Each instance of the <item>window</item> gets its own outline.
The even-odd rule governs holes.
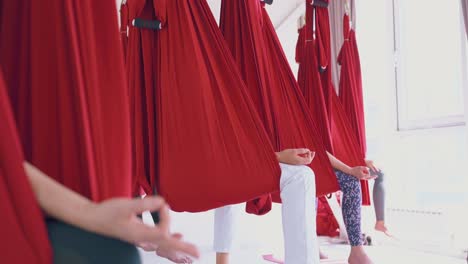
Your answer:
[[[461,125],[464,125],[463,87],[467,85],[467,44],[461,9],[460,0],[394,0],[395,42],[395,58],[398,110],[398,122],[399,130],[408,130]]]

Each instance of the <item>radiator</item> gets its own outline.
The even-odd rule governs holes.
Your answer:
[[[449,215],[442,210],[435,209],[433,210],[425,210],[406,208],[387,208],[386,213],[386,218],[397,239],[390,243],[398,244],[398,246],[403,246],[427,252],[441,254],[461,258],[468,259],[468,244],[461,245],[456,243],[457,238],[457,231],[464,226],[453,226],[450,220]]]
[[[396,232],[398,233],[398,237],[403,240],[410,240],[423,241],[426,243],[432,244],[449,243],[452,235],[448,227],[449,221],[445,214],[439,210],[423,210],[407,208],[388,208],[386,212],[386,217],[391,226],[397,228]]]

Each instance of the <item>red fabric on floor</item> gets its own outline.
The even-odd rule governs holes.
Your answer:
[[[15,263],[48,264],[52,263],[52,254],[44,222],[43,216],[37,204],[27,177],[26,177],[23,166],[24,159],[21,150],[7,92],[4,83],[2,74],[0,70],[0,186],[0,208],[1,216],[0,235],[1,263]]]
[[[335,237],[339,235],[339,225],[328,203],[327,198],[323,197],[318,198],[317,219],[317,235],[324,236]],[[332,199],[336,199],[333,196]]]
[[[159,193],[165,197],[173,210],[197,212],[246,201],[267,193],[278,191],[280,171],[273,149],[236,66],[205,0],[128,0],[130,22],[135,18],[158,19],[164,24],[161,31],[131,28],[129,38],[127,66],[132,108],[132,126],[143,128],[134,132],[134,155],[143,154],[135,158],[137,175],[140,182],[148,191],[157,186]]]
[[[131,166],[128,96],[125,84],[122,50],[119,39],[115,1],[111,0],[83,0],[79,1],[65,0],[37,1],[18,0],[3,2],[0,35],[0,64],[3,69],[26,158],[30,162],[59,182],[73,190],[96,201],[118,196],[130,196]]]

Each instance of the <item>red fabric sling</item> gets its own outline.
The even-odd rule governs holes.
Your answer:
[[[127,89],[125,85],[122,51],[119,40],[115,0],[83,0],[79,1],[65,0],[38,1],[18,0],[3,2],[0,35],[0,64],[4,71],[26,158],[30,162],[59,182],[79,193],[97,201],[117,196],[130,196],[131,167],[130,144],[130,133]]]
[[[156,127],[156,113],[158,106],[156,103],[156,80],[159,75],[156,65],[157,61],[156,56],[158,49],[155,31],[144,29],[142,30],[132,26],[132,21],[136,18],[151,20],[156,19],[152,1],[139,1],[131,0],[126,2],[126,7],[128,16],[125,23],[128,23],[128,39],[126,65],[128,82],[132,140],[133,188],[134,193],[138,194],[140,187],[147,193],[151,194],[156,185],[157,166]]]
[[[306,0],[306,25],[304,30],[306,30],[306,46],[304,54],[306,57],[300,65],[300,71],[303,71],[303,80],[299,83],[301,86],[307,101],[311,103],[310,106],[316,120],[320,122],[324,122],[328,120],[328,124],[324,123],[319,123],[319,127],[323,128],[329,126],[329,131],[322,130],[325,140],[331,139],[332,147],[329,151],[333,153],[336,157],[345,163],[350,166],[365,166],[364,156],[353,131],[350,122],[333,86],[330,65],[331,54],[330,31],[328,9],[311,5],[311,0]],[[368,185],[367,181],[361,181],[363,198],[363,205],[370,205],[370,199]],[[323,100],[317,99],[307,99],[310,97],[323,96]],[[321,103],[323,102],[326,110],[322,112],[323,107]]]
[[[44,222],[43,216],[37,204],[28,180],[25,174],[23,166],[24,159],[21,150],[7,92],[4,83],[2,74],[0,71],[0,187],[0,208],[1,216],[0,235],[1,263],[17,263],[48,264],[52,264],[52,254]]]
[[[134,148],[134,158],[136,171],[140,184],[149,192],[156,186],[174,210],[196,212],[247,201],[259,196],[279,190],[280,171],[273,149],[230,53],[205,0],[128,0],[129,22],[136,18],[161,21],[163,28],[159,31],[130,27],[127,64],[132,113]],[[145,147],[147,152],[141,152]]]
[[[341,66],[339,89],[339,98],[351,123],[352,129],[358,139],[362,153],[366,154],[367,150],[365,128],[364,106],[362,84],[360,61],[355,32],[353,29],[350,29],[349,20],[349,16],[345,14],[343,22],[344,42],[338,57],[338,62]]]
[[[128,40],[128,22],[129,24],[128,17],[129,17],[128,10],[128,6],[126,2],[122,2],[119,12],[120,12],[120,34],[122,45],[123,52],[124,56],[124,60],[126,59]]]
[[[296,49],[296,62],[299,63],[298,82],[311,113],[319,125],[320,136],[326,144],[328,150],[333,154],[333,145],[332,143],[330,123],[320,76],[319,65],[316,54],[318,48],[316,38],[308,25],[313,25],[313,16],[309,15],[312,9],[309,9],[306,18],[306,23],[303,27],[299,29],[299,34]],[[321,197],[318,201],[317,214],[317,234],[320,235],[333,237],[337,235],[337,229],[339,229],[339,225],[325,197]],[[314,86],[316,89],[309,89]]]
[[[262,120],[269,133],[270,139],[276,151],[291,148],[308,148],[316,152],[316,156],[311,166],[316,174],[317,194],[319,196],[336,191],[338,187],[337,182],[315,124],[308,111],[296,81],[288,63],[269,17],[260,1],[242,0],[237,1],[223,0],[221,10],[220,27],[251,95],[257,107],[257,110],[263,118]],[[264,198],[248,205],[248,212],[259,214],[266,212],[265,208],[269,208],[269,200]],[[279,201],[276,194],[274,200]]]

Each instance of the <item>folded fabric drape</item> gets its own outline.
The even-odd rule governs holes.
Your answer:
[[[128,7],[126,3],[126,1],[123,1],[120,7],[120,34],[122,45],[123,52],[124,56],[124,60],[126,59],[128,40],[128,27],[129,23],[128,18],[129,14],[128,13]]]
[[[310,4],[312,0],[306,0],[306,24],[304,28],[300,33],[306,35],[298,40],[304,39],[305,44],[297,44],[305,50],[301,53],[306,57],[300,59],[299,74],[299,85],[300,85],[314,118],[318,123],[324,142],[331,142],[327,149],[339,159],[350,166],[365,166],[364,155],[360,147],[344,108],[339,99],[332,82],[331,67],[329,67],[331,55],[330,32],[329,18],[327,8],[315,7]],[[363,198],[363,204],[370,205],[370,197],[367,181],[361,181]]]
[[[119,39],[115,1],[111,0],[83,0],[79,1],[65,0],[38,1],[19,0],[15,1],[3,1],[0,25],[0,64],[3,70],[26,159],[59,182],[75,191],[96,201],[118,196],[130,196],[131,166],[130,131],[128,103],[128,92],[126,88],[121,45]]]
[[[159,194],[163,195],[173,210],[196,212],[247,201],[259,196],[279,190],[280,169],[270,142],[237,68],[205,0],[128,0],[129,22],[136,18],[162,21],[162,27],[160,31],[130,27],[127,60],[132,127],[134,171],[139,186],[143,186],[147,193],[157,186]]]
[[[343,19],[343,26],[344,38],[345,40],[338,57],[338,62],[341,66],[339,88],[339,97],[341,102],[350,121],[351,127],[359,143],[362,153],[366,154],[367,150],[365,128],[364,105],[363,97],[362,82],[360,61],[355,32],[354,30],[350,28],[349,20],[349,16],[345,15]]]
[[[4,81],[2,72],[0,70],[0,181],[0,209],[1,213],[0,238],[1,257],[2,263],[17,263],[48,264],[52,263],[52,257],[51,250],[42,213],[38,206],[23,167],[24,157],[23,157],[9,100]]]
[[[289,148],[308,148],[316,152],[316,156],[311,166],[316,175],[317,195],[321,196],[335,191],[339,188],[315,122],[312,118],[287,60],[268,14],[264,8],[264,4],[259,1],[241,0],[237,1],[223,0],[221,10],[220,27],[246,84],[249,92],[255,103],[275,149],[278,151]],[[250,203],[247,208],[249,212],[256,213],[263,211],[261,206],[268,208],[269,200],[264,198]],[[274,198],[278,198],[275,194]]]

